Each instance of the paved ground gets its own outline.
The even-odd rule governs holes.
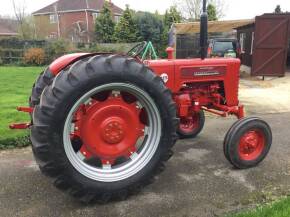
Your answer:
[[[240,84],[240,99],[246,107],[249,112],[254,113],[269,113],[286,112],[290,112],[290,72],[287,72],[285,77],[277,78],[278,77],[272,78],[265,78],[265,81],[260,80],[263,78],[251,77],[247,73],[242,74],[242,78]]]
[[[41,175],[33,159],[32,154],[29,148],[18,150],[0,152],[0,216],[19,216],[23,217],[44,216],[138,216],[195,216],[202,217],[219,216],[230,211],[234,211],[251,206],[260,202],[272,200],[283,195],[290,195],[290,157],[289,126],[290,112],[269,112],[272,114],[260,115],[268,111],[272,111],[273,107],[263,107],[255,106],[256,99],[251,98],[247,102],[250,107],[249,114],[258,114],[272,125],[274,137],[273,147],[268,157],[259,167],[241,171],[233,169],[223,156],[222,145],[223,139],[226,132],[235,120],[209,117],[204,130],[200,136],[194,140],[179,141],[175,147],[175,155],[167,165],[167,170],[159,176],[154,184],[146,188],[141,194],[132,197],[127,201],[111,203],[107,205],[98,205],[84,206],[71,198],[61,193],[52,186],[49,179]],[[251,81],[246,80],[243,84],[243,90],[247,90],[247,86],[251,86]],[[275,97],[269,94],[269,101]]]
[[[289,129],[290,113],[262,115],[272,125],[274,136],[273,148],[268,158],[257,168],[241,171],[233,169],[224,158],[222,148],[223,137],[227,130],[234,121],[233,119],[224,120],[219,118],[212,118],[207,121],[204,131],[196,140],[178,141],[175,149],[176,153],[167,165],[167,170],[158,178],[154,184],[146,188],[142,193],[123,202],[117,202],[106,205],[95,205],[87,207],[83,206],[69,197],[61,193],[52,187],[50,180],[41,175],[33,160],[32,154],[29,148],[21,150],[0,152],[0,216],[118,216],[200,216],[213,216],[220,215],[228,211],[236,210],[265,200],[270,200],[279,195],[288,195],[290,191],[290,156]]]

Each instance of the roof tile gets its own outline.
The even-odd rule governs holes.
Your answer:
[[[45,14],[54,13],[57,7],[57,11],[65,12],[66,11],[79,10],[83,10],[87,9],[92,10],[98,10],[98,11],[102,9],[104,4],[106,0],[59,0],[39,10],[31,13],[35,15],[40,14]],[[112,6],[112,10],[114,14],[120,14],[124,11],[121,8],[111,3]]]

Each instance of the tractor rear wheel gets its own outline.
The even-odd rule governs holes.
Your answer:
[[[46,87],[51,84],[54,78],[54,76],[50,71],[48,67],[47,69],[42,72],[41,72],[33,86],[32,89],[31,95],[29,99],[29,103],[30,107],[34,107],[39,104],[41,95],[43,91],[45,88]]]
[[[40,104],[35,106],[34,115],[34,124],[31,130],[31,138],[33,145],[33,152],[42,172],[53,178],[55,186],[68,192],[73,196],[85,202],[89,202],[95,199],[101,202],[106,202],[112,199],[123,199],[132,193],[153,181],[155,176],[164,169],[164,164],[172,155],[171,147],[176,143],[176,129],[178,122],[176,115],[176,108],[170,92],[159,77],[154,74],[150,69],[133,59],[115,55],[108,56],[104,55],[100,55],[84,59],[77,62],[61,73],[55,78],[53,83],[46,87],[41,96]]]
[[[193,114],[191,118],[181,118],[177,133],[181,139],[195,138],[202,130],[204,126],[205,120],[205,118],[204,111],[199,111],[201,112],[195,113]]]
[[[270,128],[268,124],[264,121],[258,118],[252,117],[249,118],[245,118],[238,121],[234,124],[228,132],[225,138],[224,143],[224,152],[225,156],[230,163],[237,168],[244,169],[254,167],[264,160],[268,153],[271,147],[272,141],[272,133]]]

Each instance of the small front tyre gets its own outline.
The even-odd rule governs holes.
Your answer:
[[[228,132],[225,138],[224,143],[224,152],[225,156],[230,163],[234,166],[239,169],[245,169],[257,166],[261,162],[265,159],[271,147],[272,141],[272,134],[271,129],[267,123],[259,118],[252,117],[250,118],[245,118],[238,121],[234,124]]]
[[[191,117],[184,117],[180,118],[180,121],[177,133],[179,134],[180,139],[184,139],[195,138],[202,130],[204,126],[205,122],[205,116],[204,111],[201,110],[201,111],[193,113]]]

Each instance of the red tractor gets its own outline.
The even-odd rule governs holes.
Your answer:
[[[169,59],[141,61],[138,57],[145,47],[146,43],[142,43],[137,46],[127,55],[91,53],[82,53],[66,55],[53,62],[39,77],[33,87],[31,96],[29,100],[30,108],[19,107],[18,110],[31,113],[31,123],[10,125],[12,129],[30,128],[33,153],[41,171],[48,176],[53,178],[55,186],[86,202],[97,200],[103,202],[118,198],[123,199],[150,183],[158,173],[164,170],[164,164],[173,155],[172,148],[178,138],[193,138],[199,134],[204,126],[205,118],[204,112],[209,112],[223,117],[234,115],[239,119],[228,132],[224,141],[224,153],[229,162],[237,168],[243,169],[253,167],[260,163],[268,154],[272,141],[272,134],[269,125],[264,121],[258,118],[244,118],[244,107],[239,103],[238,96],[240,59],[226,59],[220,58],[206,59],[207,43],[207,15],[204,1],[204,12],[201,17],[201,59],[173,59],[173,48],[167,49]]]

